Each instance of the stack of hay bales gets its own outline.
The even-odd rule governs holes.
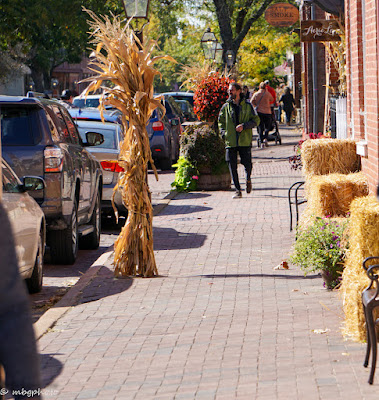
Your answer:
[[[362,292],[368,285],[370,281],[362,267],[362,262],[366,257],[379,255],[379,203],[373,195],[360,198],[356,198],[351,205],[351,213],[349,225],[350,237],[350,249],[345,264],[341,288],[345,318],[343,330],[345,334],[357,341],[364,341],[366,337],[365,326],[365,320],[362,305],[361,296]]]
[[[369,282],[369,280],[361,264],[367,256],[379,256],[379,203],[373,196],[369,196],[369,189],[366,177],[359,171],[360,165],[360,159],[356,152],[356,145],[353,140],[321,139],[316,140],[308,140],[303,143],[301,151],[306,184],[307,207],[300,218],[300,229],[308,226],[316,216],[322,217],[329,216],[333,218],[346,218],[350,211],[349,226],[349,238],[350,246],[345,263],[340,292],[342,294],[345,319],[343,330],[345,335],[359,341],[364,341],[366,337],[364,316],[361,299],[362,292]]]
[[[353,140],[335,139],[319,139],[315,140],[307,140],[302,145],[301,154],[306,183],[305,187],[307,200],[307,205],[300,219],[300,229],[306,227],[312,222],[314,217],[322,217],[329,216],[334,218],[347,216],[351,202],[354,198],[368,195],[369,192],[367,180],[362,173],[357,173],[360,167],[360,159],[356,152],[356,145]]]

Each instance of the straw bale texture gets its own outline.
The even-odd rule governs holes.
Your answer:
[[[340,292],[342,296],[345,319],[343,329],[344,334],[358,341],[364,341],[366,337],[364,322],[364,317],[361,299],[362,292],[370,282],[362,266],[362,262],[366,257],[379,255],[379,203],[372,195],[354,199],[350,207],[351,212],[349,228],[350,234],[350,249],[345,264]]]
[[[356,145],[354,140],[344,139],[318,139],[316,140],[307,140],[302,144],[301,151],[301,155],[304,173],[307,178],[313,175],[324,175],[332,173],[338,173],[345,174],[358,171],[360,168],[360,159],[356,152]]]
[[[306,190],[308,202],[307,207],[310,213],[316,216],[322,217],[326,216],[335,217],[346,217],[349,212],[351,201],[357,197],[367,196],[369,193],[369,188],[366,176],[361,172],[357,173],[346,174],[313,175],[306,185]]]
[[[105,105],[111,105],[121,111],[125,137],[122,143],[119,158],[119,163],[124,169],[124,173],[119,174],[119,181],[116,187],[122,187],[122,199],[128,210],[128,218],[120,234],[115,243],[115,256],[114,260],[116,276],[135,276],[150,277],[158,275],[153,249],[152,217],[153,217],[150,193],[147,183],[147,167],[150,162],[158,179],[152,158],[146,126],[154,109],[158,107],[164,112],[165,108],[159,99],[154,98],[153,79],[159,73],[154,67],[154,63],[161,59],[173,60],[170,56],[152,57],[152,52],[156,43],[148,40],[142,44],[130,27],[130,19],[126,24],[117,17],[98,17],[93,12],[86,10],[93,20],[89,21],[92,34],[92,42],[95,47],[93,54],[92,69],[96,75],[87,79],[90,83],[86,93],[100,89],[103,90],[99,108],[102,114]],[[111,87],[102,83],[109,80],[115,85]]]

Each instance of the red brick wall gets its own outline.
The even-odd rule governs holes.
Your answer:
[[[362,170],[368,177],[371,191],[375,194],[379,179],[379,123],[378,80],[378,45],[377,0],[365,0],[365,15],[362,17],[362,0],[345,0],[346,18],[347,60],[348,98],[348,123],[350,136],[354,135],[355,141],[366,140],[368,153],[367,157],[362,157]],[[364,18],[365,26],[365,38],[362,37],[362,18]],[[366,44],[365,61],[364,59],[363,40]],[[366,67],[364,76],[364,60]]]

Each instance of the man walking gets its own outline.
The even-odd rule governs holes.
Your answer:
[[[225,142],[226,152],[226,159],[236,191],[232,198],[242,198],[241,187],[239,181],[237,169],[237,155],[240,155],[241,162],[245,169],[246,175],[246,192],[250,193],[252,189],[251,179],[252,165],[251,155],[252,137],[252,128],[256,127],[259,123],[259,119],[250,103],[244,99],[241,86],[235,82],[230,84],[228,89],[229,97],[227,101],[222,107],[219,114],[218,123],[220,133]]]

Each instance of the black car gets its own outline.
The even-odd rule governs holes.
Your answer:
[[[65,107],[58,102],[46,99],[5,96],[0,96],[2,155],[19,177],[28,176],[39,176],[45,180],[45,189],[30,193],[41,207],[45,215],[47,231],[47,243],[50,248],[52,263],[73,264],[77,255],[79,239],[83,247],[93,249],[99,247],[100,235],[100,203],[102,195],[103,179],[99,162],[87,151],[86,147],[103,143],[103,135],[87,131],[86,142],[82,141],[75,124]]]

